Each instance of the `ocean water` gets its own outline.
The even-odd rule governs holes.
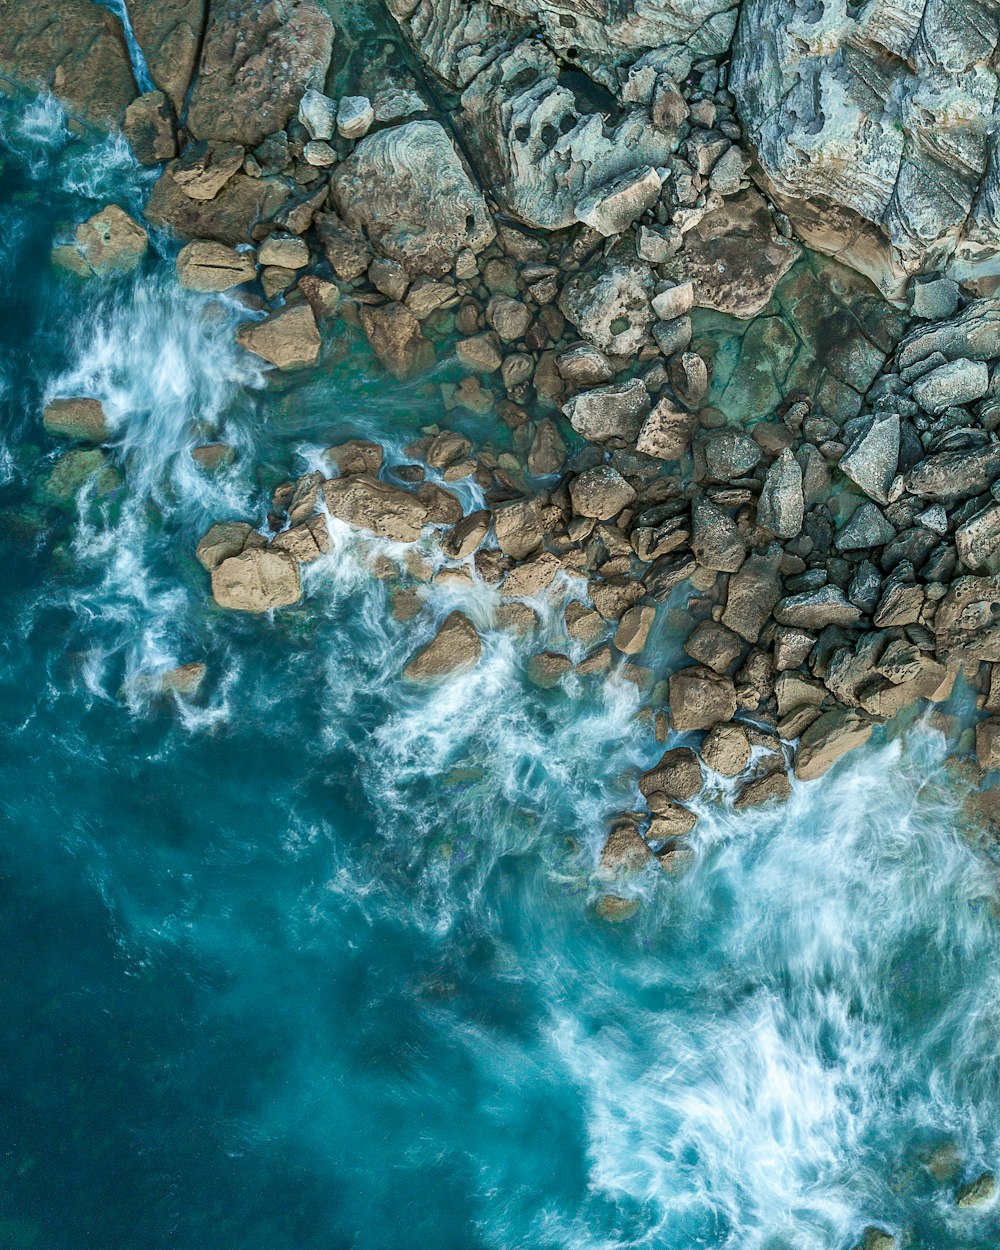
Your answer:
[[[5,1250],[398,1250],[619,1250],[848,1250],[870,1223],[892,1230],[901,1246],[987,1250],[1000,1234],[997,1209],[957,1210],[955,1187],[1000,1161],[1000,969],[994,860],[960,821],[961,790],[944,764],[945,738],[927,722],[877,740],[779,809],[735,814],[724,793],[706,796],[684,872],[650,869],[628,887],[644,904],[633,921],[615,927],[594,919],[605,818],[636,802],[635,774],[661,751],[627,681],[537,691],[525,680],[526,644],[488,628],[496,605],[488,590],[434,588],[417,623],[394,622],[386,585],[369,575],[370,543],[332,522],[333,551],[306,571],[304,604],[265,619],[215,610],[192,548],[212,520],[264,515],[270,487],[346,436],[378,437],[395,463],[419,426],[446,416],[423,387],[388,384],[346,327],[332,328],[319,369],[272,380],[232,343],[243,307],[181,292],[166,238],[135,276],[90,284],[50,269],[51,243],[110,199],[138,210],[150,181],[116,141],[87,146],[71,138],[57,106],[44,99],[0,114],[0,550],[0,936],[0,1245]],[[40,427],[44,401],[81,392],[103,399],[123,490],[64,509],[39,502],[38,490],[60,450]],[[483,663],[463,678],[419,691],[400,681],[406,659],[455,605],[487,630]],[[209,670],[196,700],[150,695],[157,674],[196,659]],[[234,467],[214,477],[194,468],[189,449],[216,436],[238,449]],[[645,661],[662,664],[677,650],[677,621],[664,611]]]

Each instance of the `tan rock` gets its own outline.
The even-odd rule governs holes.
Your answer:
[[[746,768],[751,759],[751,748],[744,728],[738,723],[717,724],[711,729],[702,743],[701,754],[706,765],[714,771],[728,777],[736,776]]]
[[[541,547],[543,535],[536,511],[530,501],[525,500],[501,505],[494,512],[494,525],[497,541],[501,551],[516,560],[525,559]]]
[[[237,332],[237,343],[280,369],[291,369],[314,364],[320,354],[321,341],[314,314],[307,302],[281,309],[260,322],[245,324]]]
[[[178,281],[187,289],[209,293],[223,292],[256,278],[256,263],[252,253],[238,251],[223,244],[210,240],[194,240],[181,249],[176,262]]]
[[[446,618],[433,639],[420,649],[404,670],[404,676],[413,681],[432,680],[443,676],[465,672],[475,667],[481,657],[481,641],[475,628],[463,613],[455,611]]]
[[[656,614],[655,605],[643,604],[631,608],[621,617],[614,639],[614,645],[622,653],[628,655],[638,654],[645,647]]]
[[[419,537],[424,525],[428,523],[428,509],[415,495],[367,475],[354,476],[329,480],[322,485],[327,508],[331,515],[356,527],[368,530],[381,537],[400,542],[415,542]]]
[[[710,728],[718,723],[731,720],[737,708],[736,691],[732,680],[709,669],[695,666],[674,672],[669,679],[669,700],[672,725],[680,732]]]
[[[87,398],[56,399],[47,405],[43,414],[43,423],[49,434],[99,444],[107,441],[110,433],[103,407],[98,400]]]
[[[195,552],[198,560],[207,571],[212,572],[223,561],[239,554],[247,547],[261,549],[267,547],[267,540],[247,522],[223,522],[212,525],[198,544]]]
[[[854,709],[838,708],[824,713],[805,730],[800,739],[794,766],[795,776],[800,780],[812,780],[821,776],[844,754],[867,741],[872,734],[873,724],[869,718]]]
[[[212,594],[219,606],[229,609],[253,612],[262,612],[297,602],[302,596],[298,565],[289,555],[277,551],[247,548],[241,554],[224,559],[212,572]]]
[[[132,271],[140,264],[148,249],[148,234],[132,217],[116,205],[110,205],[76,228],[76,245],[92,273],[100,277]]]
[[[364,305],[360,311],[360,320],[373,352],[391,373],[400,380],[405,380],[434,366],[434,348],[422,332],[418,319],[404,305],[398,302],[377,306]]]

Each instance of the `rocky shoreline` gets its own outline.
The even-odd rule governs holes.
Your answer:
[[[375,557],[377,575],[400,577],[394,609],[401,620],[419,613],[421,576],[498,588],[498,625],[531,636],[539,621],[531,603],[575,577],[580,592],[565,608],[566,651],[538,651],[528,669],[538,686],[614,672],[636,683],[662,742],[670,730],[702,736],[671,750],[638,781],[647,808],[613,821],[601,862],[609,877],[680,862],[706,772],[738,780],[737,808],[787,798],[793,777],[810,781],[907,707],[947,700],[960,671],[978,694],[977,759],[983,778],[1000,766],[1000,316],[994,223],[996,144],[973,143],[942,104],[939,128],[964,136],[964,155],[909,146],[894,164],[870,137],[876,102],[838,73],[847,39],[821,20],[806,41],[814,98],[840,107],[810,131],[781,88],[803,15],[772,0],[708,6],[697,22],[665,4],[630,5],[618,24],[577,17],[566,4],[389,0],[380,51],[335,57],[342,30],[317,0],[233,6],[190,0],[165,12],[131,0],[125,6],[155,89],[139,94],[122,26],[104,9],[80,1],[19,8],[0,39],[0,83],[56,90],[82,125],[121,126],[143,164],[162,166],[141,224],[110,204],[55,249],[53,260],[88,281],[103,281],[141,265],[153,228],[178,235],[177,279],[191,291],[237,294],[253,315],[238,331],[240,345],[280,370],[307,369],[321,357],[324,327],[336,317],[358,327],[389,374],[437,396],[443,416],[387,470],[380,445],[358,439],[327,450],[328,467],[277,487],[267,518],[219,519],[197,547],[220,607],[262,613],[300,600],[300,567],[330,550],[328,517],[397,545],[435,535],[437,571]],[[992,51],[970,27],[920,21],[915,31],[855,31],[854,53],[913,95],[921,72],[963,91],[962,106],[988,128],[994,104],[983,82]],[[482,642],[469,617],[454,611],[406,667],[407,680],[435,680],[477,664]],[[640,664],[657,610],[686,593],[688,663],[665,678]],[[45,411],[48,432],[98,447],[109,435],[99,404],[74,395]],[[114,468],[96,449],[68,452],[61,477],[115,489]],[[491,421],[513,450],[446,428],[450,412]],[[467,516],[450,484],[471,481],[485,503]],[[609,893],[598,908],[610,920],[630,915],[635,901]],[[207,470],[226,462],[226,445],[195,449]],[[949,174],[951,198],[931,195],[928,180]]]

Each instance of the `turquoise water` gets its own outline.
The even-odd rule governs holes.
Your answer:
[[[1,579],[0,584],[0,921],[4,953],[0,995],[0,1247],[267,1250],[691,1247],[807,1250],[852,1246],[867,1223],[886,1226],[912,1247],[995,1247],[997,1210],[957,1211],[955,1185],[998,1163],[1000,965],[992,862],[961,839],[941,735],[928,728],[873,745],[775,811],[739,815],[707,799],[687,871],[671,877],[654,867],[630,887],[644,902],[634,922],[610,927],[593,919],[604,818],[636,801],[635,769],[660,753],[627,682],[538,692],[524,681],[525,645],[493,631],[475,672],[432,690],[405,687],[398,674],[437,620],[459,604],[485,626],[494,607],[489,592],[435,588],[420,623],[397,625],[359,537],[335,525],[331,555],[307,571],[304,605],[263,620],[214,610],[192,547],[213,519],[264,515],[270,485],[315,463],[320,448],[356,433],[379,437],[396,462],[418,426],[445,416],[425,389],[389,386],[344,327],[333,330],[319,370],[271,383],[231,341],[242,309],[180,292],[165,239],[140,274],[110,285],[85,284],[49,269],[52,239],[110,198],[137,209],[148,179],[113,141],[89,149],[70,141],[52,105],[4,114],[0,194]],[[59,450],[40,428],[44,400],[83,391],[104,399],[125,490],[67,511],[37,503],[36,491]],[[148,676],[196,659],[209,669],[197,700],[150,698]],[[194,469],[187,451],[207,436],[225,437],[240,453],[233,469],[215,478]],[[663,659],[677,641],[666,618],[644,663]]]

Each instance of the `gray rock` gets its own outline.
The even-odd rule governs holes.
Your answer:
[[[790,448],[785,448],[768,470],[758,503],[757,520],[759,525],[771,531],[776,537],[787,539],[795,537],[801,532],[804,513],[804,505],[801,468]]]
[[[944,598],[940,601],[934,620],[936,639],[936,654],[939,659],[971,659],[993,663],[1000,662],[1000,577],[985,577],[963,576],[953,582]]]
[[[926,412],[939,413],[950,407],[967,404],[985,395],[989,386],[989,370],[985,362],[965,359],[954,359],[924,374],[913,383],[912,392],[914,398]]]
[[[783,598],[774,606],[774,618],[779,624],[810,630],[821,629],[829,625],[851,626],[861,619],[861,610],[846,598],[842,590],[835,586],[825,586],[819,589]]]
[[[745,561],[737,573],[730,578],[726,606],[722,616],[722,623],[748,642],[756,643],[764,626],[781,596],[781,580],[778,571],[783,552],[780,546],[773,544],[764,552],[754,552]]]
[[[604,520],[613,518],[636,499],[636,492],[622,476],[610,465],[601,465],[584,472],[571,481],[569,491],[574,511],[577,515]]]
[[[935,321],[944,320],[954,315],[958,309],[959,295],[958,285],[953,279],[940,277],[931,279],[919,279],[914,283],[911,295],[911,312],[914,317]]]
[[[612,355],[632,356],[638,352],[646,340],[649,326],[654,321],[654,314],[649,302],[653,287],[653,277],[648,267],[637,262],[627,265],[616,261],[608,262],[602,261],[573,276],[565,285],[559,299],[559,309],[585,339],[599,349]]]
[[[337,123],[337,102],[315,89],[311,88],[305,92],[299,104],[298,119],[306,129],[311,140],[328,141],[333,137]]]
[[[585,195],[575,207],[576,219],[607,237],[619,234],[630,226],[659,200],[661,185],[659,176],[654,168],[647,166],[621,175]]]
[[[649,395],[640,379],[631,379],[626,382],[599,387],[575,396],[562,408],[574,430],[589,441],[621,446],[634,444],[644,424],[650,406]]]
[[[655,295],[651,301],[651,305],[658,318],[664,321],[671,321],[691,311],[694,304],[694,296],[693,283],[689,281],[673,285]]]
[[[370,100],[365,96],[345,96],[339,102],[336,120],[337,130],[341,137],[350,140],[358,140],[368,133],[375,119],[374,109]]]
[[[444,128],[435,121],[416,121],[377,132],[361,140],[350,157],[339,165],[331,181],[331,196],[343,220],[354,230],[362,230],[378,252],[405,265],[410,272],[442,277],[465,250],[480,253],[496,235],[483,195],[473,184]]]
[[[699,497],[692,502],[691,535],[691,547],[699,564],[706,569],[730,573],[734,573],[743,565],[746,554],[744,541],[734,521],[721,509],[707,498]]]
[[[724,429],[707,437],[701,444],[707,475],[711,481],[725,482],[744,477],[753,472],[764,456],[762,450],[752,438],[738,430]]]
[[[605,353],[589,344],[579,344],[558,355],[556,362],[560,376],[574,385],[582,387],[595,386],[611,381],[614,376],[614,370]]]
[[[873,502],[865,501],[858,506],[850,518],[837,532],[835,539],[835,546],[838,551],[849,551],[880,547],[892,541],[896,536],[896,531]]]
[[[955,530],[955,547],[960,561],[969,570],[979,573],[1000,573],[1000,504],[994,503],[974,515]]]
[[[897,471],[900,445],[900,420],[898,414],[893,413],[881,419],[876,418],[851,444],[846,454],[840,459],[838,467],[867,494],[878,503],[884,504],[888,502],[888,492]]]
[[[905,479],[906,490],[917,497],[937,501],[954,501],[985,492],[1000,475],[1000,444],[990,444],[978,449],[941,452],[928,458],[910,470]]]
[[[687,452],[696,422],[694,415],[685,409],[680,409],[663,397],[655,406],[646,418],[636,442],[636,450],[640,453],[668,461],[678,460]]]

